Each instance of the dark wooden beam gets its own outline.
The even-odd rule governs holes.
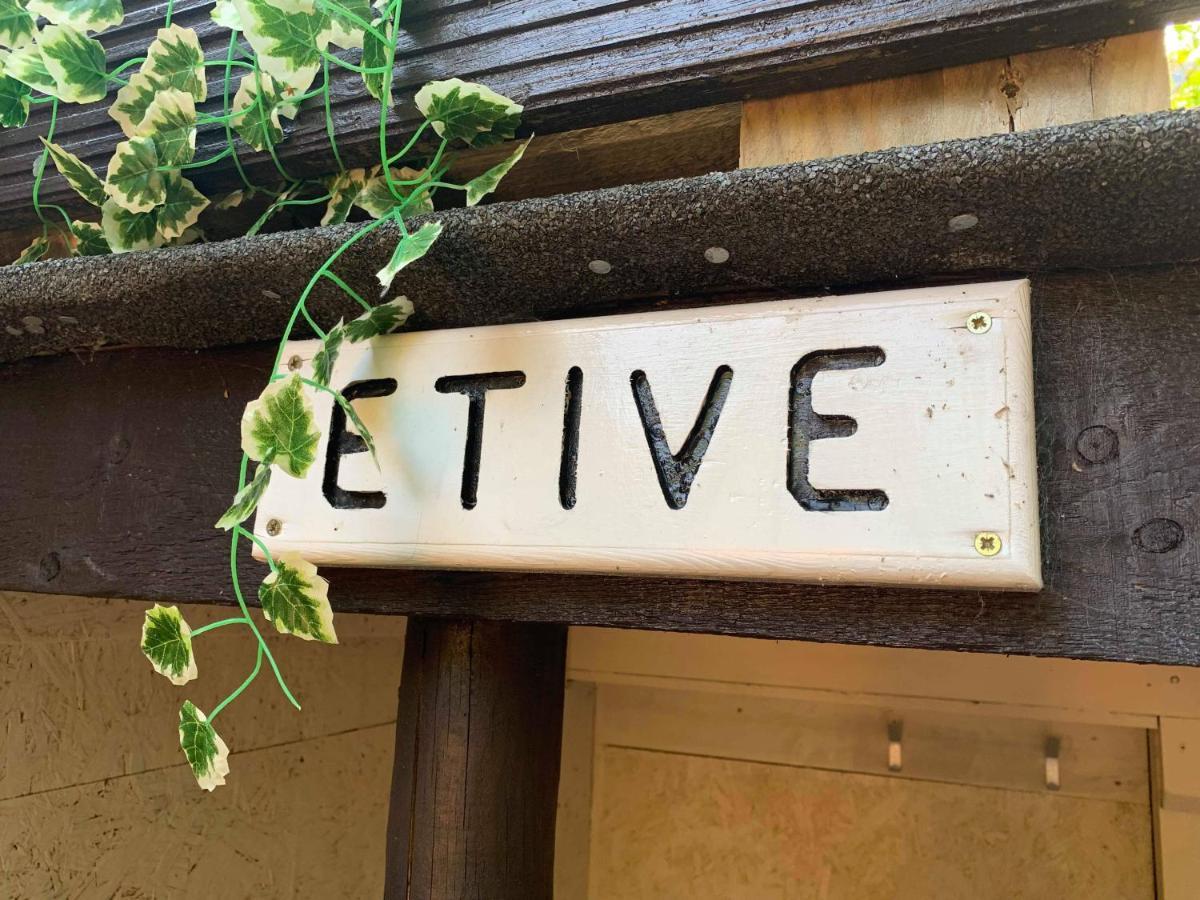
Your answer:
[[[1039,595],[623,578],[342,570],[330,572],[332,601],[341,610],[624,626],[897,646],[1200,665],[1200,265],[1062,273],[1033,278],[1037,422],[1045,588]],[[0,589],[201,602],[231,602],[224,535],[212,528],[235,488],[241,408],[261,390],[274,350],[264,345],[209,351],[134,350],[27,360],[0,368]],[[246,553],[242,574],[253,585],[264,572]]]
[[[865,81],[1156,28],[1200,10],[1196,0],[929,0],[920,4],[866,0],[774,0],[617,2],[613,0],[496,0],[487,4],[428,0],[407,7],[396,72],[397,111],[392,131],[407,135],[419,120],[410,98],[428,80],[456,76],[478,80],[527,104],[526,129],[544,134],[736,100]],[[332,110],[342,157],[351,165],[367,164],[377,153],[378,110],[354,73],[335,68]],[[27,128],[0,131],[0,208],[11,217],[30,215],[30,171],[47,121],[40,110]],[[101,104],[61,109],[55,136],[92,166],[105,167],[120,134]],[[292,174],[316,175],[332,169],[322,111],[319,104],[301,114],[281,154]],[[112,66],[139,54],[163,19],[163,2],[130,3],[126,24],[103,36]],[[197,29],[209,57],[223,57],[228,32],[209,21],[210,0],[179,0],[173,21]],[[248,171],[265,181],[277,178],[268,158],[247,156]],[[55,177],[44,185],[43,199],[58,202],[73,198],[63,182]],[[200,135],[198,157],[210,155],[221,145],[212,131]],[[228,180],[230,169],[208,172],[206,186]],[[212,82],[211,93],[220,97],[219,83]]]
[[[389,900],[551,900],[553,889],[554,839],[565,680],[566,626],[415,618],[409,619],[397,718],[396,749],[388,830],[385,897]]]

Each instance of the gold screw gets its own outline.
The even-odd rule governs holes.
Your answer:
[[[276,518],[271,518],[266,525],[266,533],[270,536],[274,537],[279,535],[282,529],[282,522]]]
[[[978,311],[971,314],[967,319],[966,327],[971,334],[983,334],[989,331],[992,325],[992,317],[986,312]]]
[[[974,539],[974,546],[976,550],[981,556],[990,557],[997,555],[1002,550],[1002,542],[1000,536],[993,532],[979,532]]]
[[[298,355],[292,355],[287,362],[288,369],[292,371],[299,370],[303,364],[302,358]]]

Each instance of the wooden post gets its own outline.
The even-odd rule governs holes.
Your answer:
[[[552,897],[555,822],[565,681],[566,626],[413,618],[409,620],[399,701],[395,758],[388,835],[385,897],[389,900],[445,900],[465,898],[548,900]]]

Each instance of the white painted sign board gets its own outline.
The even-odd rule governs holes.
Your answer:
[[[274,552],[297,551],[316,564],[555,571],[1033,590],[1041,588],[1028,283],[1013,281],[560,321],[403,334],[342,348],[333,383],[347,390],[378,446],[378,470],[323,394],[314,400],[323,433],[317,462],[305,478],[274,477],[258,509],[257,532]],[[308,376],[317,342],[295,342],[283,358],[299,355]]]

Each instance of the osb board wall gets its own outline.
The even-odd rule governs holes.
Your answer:
[[[1054,897],[1064,900],[1151,900],[1155,896],[1149,803],[1119,802],[910,780],[606,746],[597,761],[604,773],[595,786],[589,900],[715,900],[733,897],[799,900],[900,900],[941,897],[979,900]]]
[[[341,645],[327,646],[267,635],[291,689],[305,708],[298,713],[284,700],[266,668],[254,686],[220,715],[219,730],[232,748],[229,783],[209,795],[199,790],[181,755],[176,727],[179,704],[186,698],[209,710],[247,674],[254,663],[254,644],[241,629],[221,629],[196,639],[200,679],[180,689],[154,673],[137,648],[145,603],[0,593],[0,896],[18,898],[81,897],[280,897],[361,898],[382,894],[384,848],[397,693],[402,662],[404,619],[340,614],[335,621]],[[193,627],[230,615],[228,607],[189,606],[185,613]]]
[[[1170,81],[1161,31],[1154,31],[1075,46],[1018,55],[990,61],[843,87],[744,103],[740,146],[742,167],[764,166],[889,148],[1018,131],[1164,109],[1169,107]]]

